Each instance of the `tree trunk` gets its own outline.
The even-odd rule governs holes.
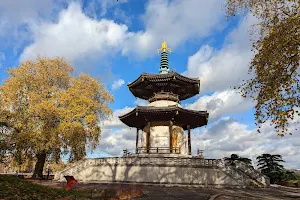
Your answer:
[[[41,178],[42,180],[43,176],[43,170],[45,162],[46,157],[46,153],[45,150],[42,151],[37,154],[37,161],[35,165],[34,173],[32,177],[33,178]]]

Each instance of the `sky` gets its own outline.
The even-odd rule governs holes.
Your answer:
[[[197,148],[203,149],[205,158],[221,158],[235,153],[242,156],[254,159],[263,153],[280,154],[285,161],[284,166],[293,169],[300,169],[300,126],[294,122],[300,121],[298,115],[291,123],[292,136],[278,137],[274,130],[268,123],[264,124],[259,135],[256,131],[254,116],[254,110],[255,102],[248,98],[244,99],[232,88],[251,76],[247,72],[252,56],[250,37],[255,38],[255,35],[250,36],[251,26],[259,21],[248,13],[226,20],[224,6],[225,0],[106,0],[23,0],[2,0],[0,5],[0,78],[2,84],[8,76],[5,70],[9,67],[17,67],[23,60],[34,59],[38,56],[54,57],[58,56],[66,58],[76,69],[75,75],[86,73],[96,78],[100,77],[102,82],[114,97],[115,102],[110,105],[114,112],[112,119],[101,122],[102,132],[100,143],[93,152],[88,151],[88,157],[120,156],[125,148],[134,153],[136,130],[121,123],[118,116],[130,111],[137,105],[147,105],[146,101],[134,97],[127,88],[127,84],[138,78],[143,72],[152,73],[158,73],[160,56],[156,53],[162,41],[166,40],[172,52],[169,56],[170,69],[188,77],[201,79],[200,94],[187,100],[181,102],[184,108],[210,112],[208,125],[192,130],[192,151],[195,156]]]

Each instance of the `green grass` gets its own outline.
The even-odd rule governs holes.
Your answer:
[[[106,190],[104,195],[104,190],[83,190],[77,191],[75,190],[67,191],[63,189],[57,189],[28,182],[14,176],[0,176],[0,199],[11,200],[15,199],[18,200],[36,200],[69,199],[91,199],[91,195],[95,199],[109,199],[116,196],[116,192],[112,190],[108,191]]]

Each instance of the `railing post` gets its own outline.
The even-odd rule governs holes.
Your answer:
[[[157,148],[157,154],[158,152],[158,146]]]

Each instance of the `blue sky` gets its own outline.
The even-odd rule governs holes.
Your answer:
[[[136,79],[142,72],[153,73],[158,73],[160,56],[156,52],[164,38],[173,52],[169,56],[170,68],[184,75],[195,78],[201,78],[200,95],[184,101],[181,104],[186,108],[198,110],[207,110],[210,114],[209,125],[192,131],[192,149],[195,154],[197,147],[204,150],[206,157],[217,158],[235,153],[248,157],[255,157],[262,153],[280,153],[286,161],[286,166],[292,168],[300,168],[300,147],[299,138],[296,134],[282,138],[277,137],[270,125],[266,124],[259,135],[255,131],[253,108],[255,104],[251,99],[243,99],[232,87],[248,77],[247,71],[252,55],[249,31],[257,19],[247,13],[226,21],[224,8],[225,0],[212,0],[208,1],[194,0],[126,0],[81,0],[76,1],[70,0],[26,0],[21,3],[16,0],[6,0],[0,2],[0,73],[1,85],[8,75],[4,70],[8,67],[16,67],[21,62],[28,59],[35,59],[37,55],[50,57],[62,56],[72,63],[76,70],[76,74],[87,73],[94,77],[100,76],[102,81],[110,92],[114,95],[115,101],[111,106],[114,111],[114,116],[111,121],[102,122],[103,131],[100,143],[96,150],[87,156],[92,157],[120,155],[125,148],[133,150],[135,143],[135,130],[126,127],[118,120],[117,116],[131,110],[137,105],[145,105],[146,102],[135,98],[129,91],[126,85]]]

